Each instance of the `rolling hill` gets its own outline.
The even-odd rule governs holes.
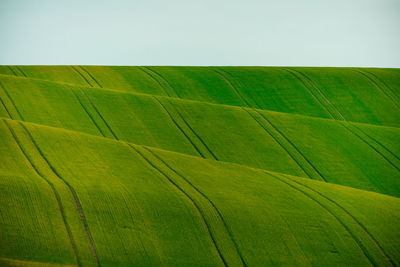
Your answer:
[[[0,264],[10,266],[76,265],[81,266],[328,266],[399,266],[400,261],[400,69],[350,68],[250,67],[130,67],[104,66],[0,66]]]

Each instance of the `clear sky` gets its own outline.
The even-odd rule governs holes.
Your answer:
[[[49,64],[146,65],[224,65],[309,66],[357,66],[400,67],[400,0],[134,0],[0,0],[0,64]]]

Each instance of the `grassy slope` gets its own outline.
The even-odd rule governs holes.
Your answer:
[[[126,93],[108,90],[76,87],[20,78],[2,76],[0,81],[3,86],[0,94],[12,118],[119,139],[142,145],[146,145],[197,156],[242,164],[258,168],[326,181],[368,190],[399,196],[400,161],[396,153],[399,144],[392,140],[400,140],[400,132],[397,128],[360,124],[281,113],[223,105],[218,105],[167,97],[155,97],[151,95]],[[3,111],[3,116],[8,117],[7,113]]]
[[[322,265],[327,262],[339,265],[349,264],[362,265],[376,264],[381,265],[399,261],[397,237],[391,234],[400,232],[398,225],[393,223],[399,219],[399,199],[387,196],[323,183],[210,160],[134,145],[94,136],[29,124],[22,125],[10,120],[3,120],[1,126],[4,133],[8,131],[6,124],[15,132],[17,139],[30,157],[43,158],[46,162],[39,166],[49,165],[59,177],[48,177],[55,183],[62,178],[73,188],[84,212],[84,217],[100,262],[105,265],[126,264],[145,265],[149,264],[184,265],[222,265],[224,261],[233,266],[244,262],[252,267],[266,263],[290,265]],[[36,205],[35,214],[43,214],[42,222],[51,221],[64,239],[59,240],[45,232],[33,233],[36,226],[25,220],[1,221],[2,228],[7,227],[23,228],[27,232],[9,231],[3,233],[9,242],[15,245],[12,251],[2,250],[2,258],[19,258],[22,253],[27,261],[40,261],[60,249],[69,249],[68,239],[64,231],[60,214],[55,211],[47,216],[48,206]],[[29,217],[31,209],[6,209],[7,216]],[[74,264],[72,251],[61,259],[52,257],[48,262]],[[13,164],[23,164],[26,160],[17,148],[14,155],[8,156]],[[26,189],[30,192],[41,179],[32,175]],[[73,237],[78,248],[88,246],[88,239],[78,239],[73,232]],[[78,260],[94,264],[94,256],[81,253]],[[15,139],[9,134],[2,139],[7,146],[17,146]],[[351,212],[352,217],[336,204],[319,195],[319,190]],[[2,199],[9,205],[15,198],[10,187],[4,187],[4,191],[14,197]],[[65,207],[67,214],[78,213],[77,206],[72,205]],[[54,205],[50,194],[41,194],[40,199]],[[26,247],[19,246],[18,240],[30,238],[36,243],[27,242]],[[369,208],[371,201],[380,213],[379,217]],[[15,175],[22,176],[25,169],[17,167]],[[21,196],[29,202],[33,198],[30,194]],[[83,228],[82,224],[71,224],[71,228]],[[42,249],[52,242],[51,251]],[[26,129],[33,139],[24,137]],[[310,187],[315,188],[316,192],[304,187],[303,183]],[[37,145],[36,152],[27,148]],[[67,222],[76,223],[67,215]],[[7,179],[7,184],[18,185]],[[62,190],[61,184],[55,189]],[[40,252],[35,254],[32,247]]]
[[[275,265],[349,265],[384,265],[399,264],[398,198],[320,182],[325,181],[396,196],[400,196],[399,175],[400,162],[399,97],[399,71],[394,69],[242,68],[164,67],[76,67],[0,66],[0,116],[6,118],[0,125],[2,162],[0,166],[2,205],[7,214],[1,217],[0,228],[6,244],[0,247],[0,263],[11,265],[36,265],[44,263],[95,265],[135,264],[172,265],[241,265],[258,266],[267,263]],[[33,122],[21,124],[14,120]]]
[[[400,119],[396,114],[400,113],[399,99],[400,95],[399,86],[399,69],[320,68],[290,68],[258,67],[126,67],[88,66],[83,67],[53,66],[13,66],[14,73],[19,76],[25,76],[53,81],[70,83],[85,86],[112,88],[120,91],[137,92],[175,97],[213,103],[244,106],[269,110],[329,118],[332,117],[352,121],[391,126],[400,126]],[[0,73],[11,74],[10,68],[3,66]]]

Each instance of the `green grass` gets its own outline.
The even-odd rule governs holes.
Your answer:
[[[0,265],[13,266],[66,265],[96,266],[263,266],[267,265],[304,266],[396,266],[400,264],[400,116],[399,90],[400,72],[396,69],[230,67],[0,66]]]
[[[328,118],[338,116],[338,111],[346,120],[390,126],[400,126],[400,119],[396,115],[400,112],[399,99],[399,69],[320,68],[229,67],[218,68],[212,67],[127,67],[87,66],[83,67],[55,66],[20,66],[18,73],[16,67],[12,67],[19,77],[25,75],[29,77],[84,86],[110,88],[121,91],[154,94],[207,102],[256,108]],[[0,72],[9,75],[11,71],[4,66]],[[324,97],[319,96],[319,91],[325,96],[334,108],[328,106]]]

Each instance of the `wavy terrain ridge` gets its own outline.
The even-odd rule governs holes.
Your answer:
[[[0,264],[10,266],[72,265],[77,266],[267,266],[271,265],[398,266],[400,262],[400,73],[398,69],[351,68],[235,67],[144,67],[78,66],[0,66]]]

